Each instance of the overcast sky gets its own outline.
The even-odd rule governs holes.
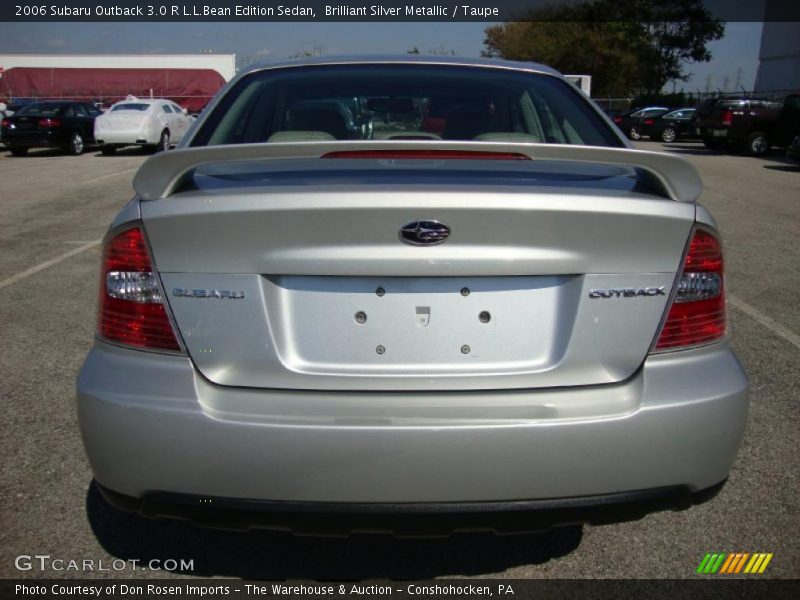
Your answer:
[[[452,49],[459,56],[479,56],[482,49],[486,23],[219,23],[0,23],[0,53],[195,53],[205,49],[258,59],[281,59],[302,51],[316,51],[329,54],[404,53],[415,45],[424,53],[437,48]],[[692,64],[688,70],[695,75],[685,84],[678,83],[688,90],[705,89],[710,75],[710,89],[723,88],[733,91],[740,67],[739,83],[746,89],[753,89],[757,66],[762,24],[745,22],[727,23],[725,37],[710,46],[714,57],[711,63]]]

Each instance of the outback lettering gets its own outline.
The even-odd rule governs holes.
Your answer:
[[[588,296],[593,299],[599,298],[628,297],[651,296],[665,296],[666,294],[664,285],[659,287],[635,288],[601,289],[591,289]]]
[[[173,295],[179,297],[209,298],[230,299],[240,299],[245,297],[245,291],[241,290],[198,289],[193,289],[173,288]]]

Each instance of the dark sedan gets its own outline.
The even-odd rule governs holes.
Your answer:
[[[639,129],[642,136],[647,136],[652,140],[670,143],[678,139],[684,139],[697,137],[694,124],[694,117],[697,110],[693,108],[681,108],[665,114],[659,117],[649,118],[644,118]]]
[[[2,120],[2,137],[4,142],[14,156],[24,156],[31,147],[52,147],[59,148],[70,154],[77,155],[82,154],[87,144],[94,144],[94,119],[102,113],[90,103],[64,101],[33,102],[26,105],[13,115]]]
[[[613,117],[614,122],[627,137],[633,140],[638,140],[642,138],[642,126],[646,120],[652,120],[670,112],[670,109],[665,107],[647,107],[630,112],[626,114]]]
[[[787,157],[800,161],[800,135],[796,135],[793,139],[787,149]]]

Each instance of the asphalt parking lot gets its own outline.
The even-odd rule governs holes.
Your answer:
[[[179,522],[152,521],[113,512],[96,496],[78,432],[74,403],[74,380],[93,338],[100,239],[115,212],[131,197],[131,176],[148,155],[134,149],[106,158],[93,150],[78,158],[41,150],[19,159],[0,149],[0,390],[2,402],[0,497],[0,577],[161,577],[160,571],[17,571],[16,556],[40,554],[64,559],[104,561],[107,566],[114,559],[194,559],[192,575],[279,579],[427,578],[436,576],[573,577],[690,577],[706,552],[774,552],[766,577],[800,577],[800,501],[800,301],[800,167],[777,155],[762,159],[712,153],[696,143],[659,144],[642,141],[639,147],[678,153],[695,163],[705,180],[703,202],[717,218],[725,246],[732,341],[751,379],[751,410],[744,443],[728,484],[715,500],[684,512],[657,513],[634,523],[566,528],[542,534],[499,537],[487,534],[463,534],[444,539],[423,540],[361,535],[345,539],[303,537],[267,532],[243,534],[204,530]]]

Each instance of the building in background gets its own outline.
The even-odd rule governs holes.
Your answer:
[[[564,75],[565,78],[572,83],[577,87],[583,91],[587,96],[591,97],[591,83],[592,77],[589,75]]]
[[[234,76],[236,61],[235,54],[202,53],[175,55],[78,55],[16,54],[0,55],[0,98],[8,103],[50,99],[78,99],[106,105],[129,96],[168,98],[193,112],[201,110],[219,89]]]
[[[86,68],[95,69],[102,68],[125,69],[210,69],[218,72],[227,83],[236,73],[236,54],[199,53],[197,54],[149,54],[135,55],[127,54],[121,55],[101,54],[83,55],[71,54],[67,55],[45,54],[0,54],[0,68],[6,71],[15,67],[46,68]]]
[[[800,91],[800,22],[765,22],[763,26],[759,56],[759,64],[756,77],[755,90],[761,92],[777,91],[788,93]]]

